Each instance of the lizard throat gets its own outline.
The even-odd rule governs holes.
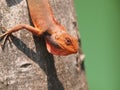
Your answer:
[[[48,43],[54,47],[58,48],[56,49],[61,49],[61,47],[50,37],[52,36],[46,36],[46,43]]]
[[[46,39],[46,45],[48,52],[55,55],[64,56],[68,55],[73,53],[74,52],[70,52],[67,50],[62,49],[57,43],[52,43],[54,42],[50,43],[52,42],[48,40],[50,39]]]

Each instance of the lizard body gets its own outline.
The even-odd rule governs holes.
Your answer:
[[[58,23],[55,19],[53,13],[49,4],[48,0],[27,0],[28,5],[31,18],[34,25],[34,27],[29,25],[23,24],[18,25],[9,30],[0,36],[0,38],[5,38],[11,34],[11,33],[15,32],[24,28],[29,31],[39,36],[45,33],[46,32],[49,34],[45,36],[46,46],[48,51],[53,54],[58,55],[63,55],[63,56],[75,53],[78,51],[78,42],[77,38],[74,37],[69,34],[68,33],[65,27]]]

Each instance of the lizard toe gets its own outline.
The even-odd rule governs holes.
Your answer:
[[[4,28],[6,27],[0,27],[1,28],[0,31],[0,47],[3,48],[4,48],[4,46],[7,40],[11,41],[9,36],[6,31],[8,30]]]

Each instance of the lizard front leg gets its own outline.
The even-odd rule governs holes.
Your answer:
[[[44,33],[45,31],[46,30],[41,30],[37,28],[33,27],[29,25],[24,24],[20,24],[16,26],[11,29],[6,31],[6,32],[1,35],[0,36],[0,40],[3,40],[3,43],[0,45],[3,46],[8,38],[8,36],[12,33],[20,30],[25,29],[31,32],[36,35],[40,35]],[[4,28],[3,28],[1,29],[6,29]]]

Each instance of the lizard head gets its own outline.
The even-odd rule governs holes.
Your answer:
[[[58,32],[50,36],[46,39],[47,48],[49,52],[53,54],[65,56],[66,55],[77,53],[79,47],[78,44],[78,39],[72,36],[66,32],[65,31],[62,31]]]

